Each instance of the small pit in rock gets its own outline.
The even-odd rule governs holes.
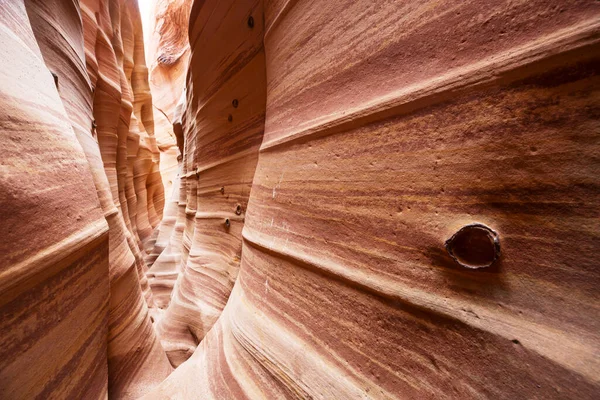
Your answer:
[[[445,244],[446,249],[451,257],[462,266],[467,268],[474,269],[489,267],[496,261],[500,254],[500,246],[498,234],[490,228],[482,224],[471,224],[463,227],[454,234]]]

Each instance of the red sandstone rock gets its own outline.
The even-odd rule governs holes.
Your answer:
[[[97,37],[86,41],[87,54],[93,54],[97,64],[97,70],[89,62],[90,75],[96,76],[94,95],[94,114],[96,121],[99,146],[112,194],[112,201],[119,207],[118,212],[106,218],[115,218],[114,229],[114,257],[111,263],[111,306],[109,340],[109,371],[110,395],[119,398],[134,398],[144,393],[170,373],[171,368],[155,335],[146,304],[153,305],[145,273],[147,269],[139,247],[151,234],[151,223],[158,224],[156,212],[162,213],[162,201],[154,202],[155,186],[160,184],[157,168],[158,156],[152,138],[153,131],[150,94],[146,83],[141,26],[136,2],[123,1],[103,2],[87,0],[82,5],[85,35]],[[129,216],[129,231],[124,222]],[[146,302],[140,288],[145,292]],[[127,246],[120,251],[118,246]],[[120,32],[120,38],[113,33]]]
[[[236,128],[241,115],[261,115],[261,101],[248,101],[242,93],[261,93],[261,79],[240,78],[262,59],[263,22],[261,2],[198,1],[192,6],[190,28],[191,55],[184,160],[188,173],[188,227],[183,249],[190,252],[161,326],[161,337],[190,346],[205,333],[194,354],[148,397],[213,398],[501,398],[532,397],[593,398],[598,390],[598,301],[594,291],[600,277],[594,255],[597,246],[598,168],[594,156],[598,149],[598,29],[599,6],[593,3],[561,2],[427,4],[423,2],[322,1],[318,2],[265,1],[264,43],[267,81],[265,130],[257,166],[236,164],[238,152],[252,154],[252,123]],[[444,243],[464,225],[483,222],[499,234],[502,254],[492,267],[474,270],[461,267],[445,252]],[[207,218],[227,218],[228,176],[239,182],[246,171],[254,174],[241,238],[244,248],[232,250],[242,222],[232,218],[229,230]],[[235,254],[242,254],[239,274],[225,308],[212,329],[206,334],[206,321],[213,321],[227,294],[226,254],[233,265]],[[240,98],[238,109],[230,106],[231,99]],[[218,198],[218,186],[225,186],[224,197]]]
[[[180,179],[183,167],[180,162],[180,168],[173,185],[173,190],[162,221],[156,232],[157,239],[150,255],[146,259],[151,268],[147,273],[157,308],[155,318],[157,322],[162,318],[162,310],[168,308],[174,286],[182,269],[181,258],[182,241],[186,218],[186,193],[185,180]],[[177,140],[182,149],[183,138],[181,124],[186,98],[182,98],[174,113],[174,131],[178,133]],[[192,346],[187,357],[191,354]]]
[[[178,195],[173,193],[180,190],[172,184],[179,181],[178,174],[183,148],[178,149],[173,126],[181,117],[181,111],[177,111],[177,103],[186,100],[182,99],[189,56],[189,46],[187,38],[187,26],[191,1],[160,1],[152,1],[150,8],[153,12],[146,24],[146,59],[150,66],[149,79],[150,87],[155,97],[153,104],[153,112],[156,129],[156,138],[161,157],[160,170],[164,188],[171,198],[176,200]],[[174,205],[172,214],[163,218],[163,223],[155,230],[153,238],[147,242],[147,251],[148,255],[145,259],[147,265],[151,266],[164,250],[171,235],[177,210]],[[168,282],[158,279],[156,289],[165,295],[161,305],[166,307],[170,290],[164,291],[164,286],[172,288],[177,275],[173,266],[158,265],[156,270],[163,277],[167,277]],[[165,254],[160,263],[168,259],[167,263],[171,264],[171,257]],[[154,274],[150,273],[151,280],[155,278]],[[169,254],[173,251],[169,248]]]
[[[190,51],[187,28],[192,0],[153,0],[150,8],[152,12],[146,24],[146,59],[149,66],[149,83],[154,97],[153,101],[157,143],[161,151],[161,173],[166,192],[170,190],[178,170],[178,155],[175,136],[172,126],[176,118],[176,108],[184,89]]]
[[[429,2],[233,0],[156,1],[148,39],[149,84],[139,14],[134,0],[81,0],[81,11],[71,2],[29,0],[0,6],[0,81],[1,201],[3,249],[0,270],[0,398],[64,397],[75,398],[277,399],[282,398],[360,399],[421,398],[596,398],[599,390],[598,241],[600,117],[600,6],[593,2],[559,1],[433,3]],[[174,187],[166,205],[161,180]],[[176,177],[172,156],[179,152],[182,158]],[[159,160],[171,161],[160,176]]]
[[[108,228],[96,194],[93,170],[77,136],[83,124],[90,128],[90,110],[82,112],[78,121],[71,120],[73,109],[62,101],[56,86],[56,76],[44,63],[44,58],[34,32],[38,18],[33,13],[29,3],[14,1],[0,4],[0,153],[0,205],[2,238],[0,264],[0,398],[101,398],[107,395],[107,331],[109,274]],[[66,15],[61,31],[80,31],[81,25],[69,18],[75,8],[62,4],[59,10]],[[73,104],[85,106],[88,90],[73,93]],[[82,40],[72,42],[74,58],[82,54]],[[69,82],[59,81],[58,85],[69,94]],[[76,83],[86,74],[74,74],[71,81]],[[62,52],[64,43],[57,44]]]
[[[151,302],[142,256],[129,219],[123,217],[128,205],[126,194],[127,162],[126,144],[132,110],[139,112],[150,99],[143,83],[143,49],[137,57],[130,46],[135,36],[142,37],[136,3],[118,1],[86,2],[80,11],[76,5],[58,1],[28,0],[11,6],[1,5],[4,22],[16,31],[17,37],[30,43],[30,50],[23,49],[18,41],[3,50],[26,54],[32,69],[24,70],[22,64],[6,65],[1,84],[9,84],[11,71],[21,74],[21,83],[39,91],[50,83],[49,98],[31,95],[30,99],[39,99],[39,110],[49,106],[56,110],[41,114],[28,106],[29,121],[46,114],[47,129],[39,127],[29,144],[47,148],[54,161],[47,163],[41,151],[24,147],[20,153],[41,165],[46,164],[55,175],[42,179],[40,188],[30,192],[34,201],[29,203],[34,217],[44,224],[44,229],[35,229],[36,222],[29,222],[15,209],[16,203],[7,199],[2,208],[3,218],[12,212],[30,232],[21,239],[28,243],[14,248],[35,250],[30,257],[23,253],[21,260],[14,258],[3,282],[12,282],[5,301],[18,306],[11,323],[9,308],[4,308],[2,314],[3,347],[8,352],[0,369],[2,398],[62,397],[69,398],[97,398],[102,397],[137,398],[167,376],[172,370],[154,333],[142,291],[144,287]],[[138,214],[153,212],[156,225],[162,207],[161,192],[148,169],[145,187],[132,194],[136,198],[143,197],[145,189],[153,195],[152,201],[137,201]],[[43,131],[56,132],[52,143],[60,144],[62,150],[48,143],[38,134]],[[8,172],[12,179],[30,171],[26,166],[14,164],[17,169]],[[13,342],[16,337],[29,340],[30,351],[25,352]],[[22,286],[19,276],[25,277],[33,272],[33,266],[41,271]],[[51,202],[35,194],[40,189],[55,197]],[[130,85],[126,72],[138,69],[137,77]],[[46,303],[44,311],[29,300],[34,298]],[[50,319],[41,317],[40,312],[58,314]],[[76,138],[74,150],[68,153],[68,143]],[[35,342],[28,332],[33,329],[39,333]],[[78,167],[79,154],[84,155],[84,167]],[[41,359],[36,368],[30,365],[32,359]],[[41,74],[49,77],[46,84],[38,78]],[[156,170],[158,157],[149,159]],[[133,54],[133,68],[125,66]],[[23,141],[23,136],[15,131],[15,140]],[[66,214],[60,213],[53,203],[59,204]],[[94,208],[84,211],[85,204],[94,204]],[[100,206],[105,215],[97,221]],[[7,95],[12,89],[8,86],[1,91]],[[133,155],[134,162],[142,157],[137,153]],[[145,89],[147,100],[135,98],[143,95]],[[157,154],[149,138],[150,150]],[[62,184],[52,184],[52,179],[58,179]],[[121,36],[113,35],[114,29],[121,32]],[[51,296],[52,300],[43,300],[41,296]],[[62,302],[60,306],[51,308],[55,302]],[[87,39],[84,53],[84,29]],[[51,339],[53,351],[47,350]],[[87,55],[87,72],[83,54]],[[16,224],[2,225],[9,229]]]

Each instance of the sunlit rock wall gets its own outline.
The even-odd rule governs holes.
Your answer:
[[[187,68],[189,62],[190,48],[188,38],[188,28],[189,17],[192,0],[152,0],[149,7],[151,12],[146,21],[145,41],[146,45],[146,58],[149,69],[149,82],[154,98],[154,116],[156,127],[156,134],[158,146],[161,152],[161,172],[165,190],[169,192],[173,185],[178,169],[178,161],[181,161],[181,155],[178,150],[173,125],[176,121],[176,108],[184,91]]]
[[[181,270],[169,307],[158,326],[164,346],[175,366],[193,352],[149,397],[156,398],[479,398],[595,398],[600,388],[598,269],[599,232],[600,70],[600,5],[596,2],[560,1],[497,2],[361,1],[206,1],[194,1],[190,21],[191,60],[188,77],[183,178],[187,217],[181,251]],[[446,252],[445,242],[462,227],[478,223],[490,227],[499,237],[500,257],[491,267],[463,268]],[[261,76],[266,76],[266,110],[263,133],[259,126],[265,100]]]
[[[135,1],[110,1],[86,0],[81,4],[85,41],[87,67],[94,89],[94,115],[100,151],[116,209],[114,227],[110,235],[114,243],[111,262],[111,306],[109,340],[109,373],[111,397],[137,397],[159,382],[170,373],[171,368],[153,329],[148,309],[153,303],[145,273],[147,269],[142,258],[153,231],[161,219],[164,200],[158,164],[159,158],[154,135],[151,97],[148,86],[143,47],[143,38],[138,8]]]
[[[152,108],[145,67],[140,19],[135,1],[86,1],[82,2],[27,0],[0,4],[4,38],[0,47],[5,54],[0,83],[5,103],[1,137],[7,140],[3,161],[5,198],[1,201],[7,247],[1,269],[5,276],[0,280],[7,290],[2,290],[2,348],[5,353],[0,366],[0,398],[137,398],[171,373],[171,366],[154,332],[148,310],[152,297],[146,280],[143,247],[162,217],[164,201],[156,144],[153,137]]]
[[[156,240],[151,252],[146,258],[146,262],[151,268],[148,274],[150,284],[159,313],[168,306],[173,288],[180,269],[180,244],[185,218],[185,204],[179,204],[182,165],[183,141],[181,122],[185,105],[185,81],[190,51],[187,28],[191,4],[191,0],[168,1],[157,0],[148,5],[151,12],[147,17],[145,36],[146,58],[149,69],[149,82],[154,98],[153,104],[156,135],[161,160],[160,170],[167,197],[171,199],[166,206],[163,220],[155,232]],[[161,315],[155,315],[158,320]]]
[[[600,231],[600,3],[591,1],[496,1],[492,2],[243,0],[156,1],[149,58],[145,54],[140,17],[136,0],[17,0],[0,2],[0,235],[0,399],[61,398],[255,399],[556,398],[595,399],[600,389],[599,269]],[[159,159],[179,152],[182,160],[161,171]],[[173,186],[165,203],[164,182]],[[151,60],[150,84],[145,59]]]

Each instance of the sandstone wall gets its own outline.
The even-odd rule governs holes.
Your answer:
[[[0,0],[0,265],[0,398],[141,398],[214,399],[595,398],[600,388],[598,269],[600,190],[600,4],[592,1],[411,1],[155,0],[148,58],[136,0]]]
[[[149,69],[149,82],[154,98],[154,115],[157,128],[157,144],[161,151],[161,174],[166,191],[170,191],[179,168],[178,163],[181,159],[182,149],[178,151],[173,125],[177,119],[176,108],[183,94],[190,51],[187,28],[192,0],[153,0],[149,7],[151,12],[146,22],[145,42],[146,46],[146,58]]]
[[[55,1],[27,0],[1,4],[5,36],[1,48],[5,53],[1,92],[7,96],[3,125],[13,132],[5,138],[18,144],[4,159],[7,194],[17,189],[20,195],[8,197],[2,201],[3,218],[14,218],[2,224],[10,248],[2,265],[5,275],[2,280],[9,290],[3,293],[2,332],[0,336],[6,356],[0,368],[0,397],[13,399],[38,397],[91,398],[136,398],[164,379],[172,369],[154,332],[147,308],[154,304],[146,278],[143,245],[150,246],[152,231],[162,217],[164,198],[158,163],[158,152],[153,135],[152,106],[145,65],[141,25],[136,1]],[[15,163],[16,155],[32,164]],[[39,176],[32,171],[48,171]],[[13,125],[14,115],[20,116]]]
[[[142,250],[161,219],[164,200],[158,165],[159,158],[154,136],[151,96],[148,86],[143,47],[143,37],[137,1],[106,1],[91,0],[80,3],[84,29],[87,67],[94,89],[94,114],[100,151],[110,186],[113,202],[117,207],[114,235],[114,257],[111,264],[111,330],[109,334],[109,373],[111,397],[136,398],[170,374],[171,368],[155,335],[148,310],[153,304],[145,273],[148,267],[144,264]]]
[[[180,269],[180,245],[185,218],[185,200],[180,206],[179,202],[181,179],[183,147],[182,119],[185,108],[185,81],[190,52],[187,27],[192,0],[167,1],[163,0],[154,0],[149,7],[151,12],[146,23],[145,39],[146,47],[146,59],[149,66],[149,82],[154,98],[154,116],[157,134],[157,143],[160,150],[161,160],[160,169],[165,189],[169,194],[171,208],[167,207],[163,220],[157,230],[157,239],[150,255],[146,258],[146,262],[151,268],[148,274],[151,288],[157,302],[158,314],[168,306],[173,287]]]
[[[599,69],[599,6],[593,2],[559,1],[498,2],[250,1],[195,1],[190,20],[191,53],[185,125],[184,171],[187,207],[181,273],[160,329],[171,359],[195,348],[194,354],[152,393],[152,398],[437,398],[594,398],[599,386],[597,269],[598,231]],[[489,268],[468,268],[457,263],[445,249],[445,242],[464,226],[483,223],[499,236],[500,258]],[[266,73],[266,103],[264,133],[258,128],[263,105],[261,75]],[[468,254],[476,263],[498,255],[496,247],[493,254]],[[242,215],[232,214],[236,202],[242,203]]]
[[[29,7],[22,0],[0,3],[0,169],[0,230],[2,237],[0,254],[0,398],[13,399],[47,398],[51,396],[67,398],[106,398],[108,389],[107,360],[107,343],[109,300],[109,230],[96,194],[95,172],[79,141],[78,131],[91,128],[91,108],[81,113],[79,121],[71,120],[73,109],[62,101],[55,84],[55,79],[44,63],[44,56],[34,34],[37,18],[28,19]],[[82,40],[72,42],[72,58],[76,66],[83,52]],[[81,31],[81,24],[69,20],[61,29],[65,31]],[[74,74],[72,78],[75,85],[83,79],[81,74]],[[73,8],[65,4],[63,10],[70,12]],[[87,98],[84,90],[79,98]]]
[[[264,125],[265,97],[265,69],[261,26],[249,27],[247,23],[248,14],[255,13],[259,19],[262,12],[257,3],[241,3],[221,2],[212,4],[208,9],[197,7],[192,9],[190,21],[190,37],[194,37],[188,74],[186,107],[182,122],[185,135],[181,188],[180,192],[185,205],[185,214],[180,214],[185,224],[183,235],[179,277],[172,293],[169,305],[157,326],[161,339],[173,365],[177,366],[186,359],[214,324],[224,308],[238,273],[241,256],[241,234]],[[210,15],[233,15],[230,24],[220,24],[221,19]]]

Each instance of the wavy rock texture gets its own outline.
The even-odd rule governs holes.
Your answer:
[[[100,2],[90,0],[81,3],[88,74],[94,77],[94,113],[100,151],[116,209],[114,228],[114,257],[111,261],[111,329],[109,333],[109,375],[111,387],[110,394],[117,398],[136,398],[170,374],[171,369],[164,352],[154,332],[147,306],[153,304],[145,273],[147,269],[143,261],[141,246],[148,242],[161,217],[164,200],[158,164],[159,156],[153,135],[152,102],[147,82],[140,17],[136,2],[124,1]]]
[[[185,180],[180,179],[183,166],[179,162],[180,166],[172,187],[171,197],[164,214],[163,220],[157,229],[157,237],[152,251],[145,260],[151,267],[147,273],[154,300],[157,307],[155,316],[156,320],[162,316],[162,310],[166,309],[169,305],[173,288],[181,270],[181,255],[183,232],[185,228],[186,214],[186,201]],[[183,148],[182,118],[185,107],[185,97],[175,109],[173,129],[177,134],[179,160],[183,159],[181,155]]]
[[[597,289],[600,279],[596,258],[600,228],[598,222],[600,81],[599,6],[596,2],[556,1],[501,2],[265,1],[205,1],[194,2],[190,20],[191,53],[185,124],[186,227],[183,240],[182,269],[169,306],[158,328],[172,363],[177,364],[195,350],[148,398],[520,398],[594,398],[600,387]],[[501,258],[493,267],[474,270],[461,267],[447,254],[443,243],[464,225],[482,222],[500,234]],[[240,217],[234,211],[236,202],[243,206]]]
[[[155,119],[158,145],[161,150],[161,172],[165,189],[170,190],[173,184],[175,176],[179,168],[178,163],[181,159],[183,148],[178,149],[173,126],[177,119],[176,109],[184,92],[187,68],[189,62],[190,50],[187,28],[192,0],[153,0],[150,7],[152,11],[146,24],[147,28],[145,33],[146,59],[149,66],[149,82],[154,98],[154,115]]]
[[[147,265],[152,267],[148,274],[151,288],[160,309],[166,308],[169,302],[172,289],[177,278],[180,265],[179,261],[181,234],[181,229],[174,232],[175,226],[181,227],[185,220],[177,224],[178,209],[183,207],[178,207],[180,188],[181,163],[183,151],[183,135],[181,129],[181,121],[185,107],[185,80],[190,51],[187,30],[191,0],[168,1],[156,0],[149,6],[153,11],[146,24],[146,60],[150,66],[149,77],[150,87],[154,96],[154,117],[157,135],[157,143],[161,154],[160,170],[165,190],[170,193],[171,202],[160,225],[156,230],[156,241],[152,250],[145,260]],[[176,245],[169,245],[173,241]],[[180,214],[185,218],[185,213]]]
[[[192,49],[187,96],[187,105],[183,126],[186,132],[181,193],[185,195],[185,225],[181,255],[181,272],[172,293],[169,305],[157,325],[159,335],[172,364],[176,366],[189,357],[198,344],[214,324],[224,308],[238,273],[242,247],[241,233],[263,132],[266,96],[264,53],[262,42],[262,29],[249,27],[245,21],[252,12],[259,16],[262,12],[257,3],[239,4],[232,8],[232,2],[222,2],[203,9],[196,7],[192,12],[190,36],[194,37],[202,30]],[[235,22],[221,25],[221,16],[231,12]],[[211,60],[207,63],[200,60]]]
[[[237,0],[155,1],[149,43],[150,84],[136,0],[17,0],[0,3],[0,212],[3,217],[0,274],[0,398],[88,398],[215,399],[596,398],[600,388],[599,268],[596,255],[600,250],[600,3],[591,1],[373,1]],[[492,266],[475,269],[460,266],[453,257],[472,253],[480,267],[489,255],[474,247],[475,239],[457,240],[464,227],[484,224],[499,242],[499,258]],[[174,187],[166,204],[162,181]],[[162,171],[159,160],[172,158]]]
[[[136,398],[169,375],[171,367],[152,327],[147,302],[152,303],[140,247],[161,219],[164,200],[158,165],[158,151],[152,136],[152,108],[144,59],[141,26],[136,1],[88,1],[81,4],[67,1],[26,0],[2,5],[6,39],[2,45],[2,51],[23,56],[13,65],[6,64],[2,81],[7,113],[4,119],[13,132],[6,139],[27,145],[13,148],[21,158],[37,164],[36,171],[49,171],[38,177],[30,165],[6,160],[7,194],[21,186],[17,182],[38,182],[38,187],[25,185],[3,201],[2,212],[19,220],[2,226],[22,238],[8,241],[20,252],[8,251],[2,282],[9,287],[2,301],[9,307],[3,314],[3,349],[7,352],[0,370],[2,398],[64,397],[71,398]],[[21,110],[12,111],[21,96],[30,100]],[[34,137],[23,132],[23,120],[35,128]],[[33,212],[23,213],[25,203]],[[12,114],[21,116],[14,125]],[[33,367],[31,359],[40,359]],[[17,88],[21,93],[10,96]]]
[[[13,1],[0,3],[0,169],[0,231],[2,235],[0,252],[0,399],[60,398],[105,398],[108,390],[107,361],[107,341],[109,302],[109,240],[108,229],[96,193],[94,173],[74,131],[80,127],[70,120],[72,109],[61,101],[51,73],[44,64],[44,58],[34,35],[35,22],[30,23],[24,1]],[[78,28],[76,24],[62,26],[65,30]],[[88,115],[87,128],[91,126]]]
[[[159,309],[165,309],[169,303],[172,290],[180,269],[180,256],[181,240],[184,228],[185,212],[185,205],[180,205],[180,182],[178,173],[174,184],[171,198],[167,205],[163,219],[159,227],[157,237],[153,251],[157,258],[147,273],[152,291],[154,303]]]

